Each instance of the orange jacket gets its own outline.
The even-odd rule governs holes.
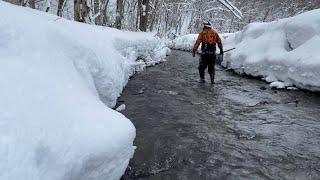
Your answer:
[[[200,44],[201,43],[212,44],[217,43],[220,50],[223,51],[223,46],[220,38],[217,32],[210,28],[208,29],[203,29],[203,30],[199,35],[193,49],[193,52],[195,52],[198,48]]]

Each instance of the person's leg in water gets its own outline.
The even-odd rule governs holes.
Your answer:
[[[207,56],[206,54],[202,54],[199,61],[199,68],[200,82],[203,83],[205,82],[205,69],[206,69],[208,64],[207,63]]]
[[[211,85],[212,84],[216,83],[214,82],[215,74],[215,54],[210,54],[208,57],[208,72],[210,76],[211,81]]]

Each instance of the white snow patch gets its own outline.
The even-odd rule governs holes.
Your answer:
[[[294,87],[287,87],[287,90],[300,90],[298,88]]]
[[[270,85],[271,88],[284,89],[285,89],[286,86],[285,85],[283,82],[272,82]]]
[[[170,46],[170,48],[179,50],[190,51],[192,50],[195,43],[197,39],[198,35],[199,34],[190,34],[182,36],[181,36],[175,39],[171,42],[169,46]]]
[[[167,46],[166,51],[166,56],[170,56],[171,55],[171,51]]]
[[[270,83],[273,82],[277,81],[277,79],[272,75],[270,75],[266,77],[265,80]]]
[[[116,111],[120,112],[121,111],[125,110],[126,107],[125,104],[121,104],[120,106],[116,108]]]

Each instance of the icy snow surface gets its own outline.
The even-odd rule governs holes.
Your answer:
[[[143,69],[146,65],[143,61],[153,64],[163,60],[168,50],[151,33],[141,33],[125,32],[103,27],[93,26],[61,19],[53,15],[26,8],[16,6],[0,1],[0,36],[0,81],[1,85],[0,102],[0,179],[7,180],[11,179],[40,180],[75,179],[119,179],[125,170],[134,151],[133,141],[135,137],[135,128],[131,122],[121,114],[109,108],[114,106],[117,98],[126,84],[130,75],[137,69]],[[138,65],[135,60],[142,58]]]
[[[284,83],[282,82],[272,82],[270,85],[271,88],[284,89],[286,87]]]
[[[233,69],[237,72],[265,78],[269,82],[283,82],[285,86],[294,85],[301,88],[317,91],[320,91],[320,10],[313,10],[297,16],[268,23],[253,23],[246,26],[242,31],[238,32],[226,39],[225,44],[226,48],[236,47],[236,49],[227,53],[222,65],[228,68]],[[275,83],[270,86],[277,85],[280,83]]]
[[[121,111],[125,110],[126,107],[125,104],[121,104],[120,106],[116,108],[116,111],[120,112]]]

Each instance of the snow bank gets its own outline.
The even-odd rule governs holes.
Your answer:
[[[53,15],[26,8],[19,7],[0,1],[0,15],[5,18],[0,18],[0,81],[1,87],[0,100],[0,179],[30,179],[34,180],[81,179],[119,179],[125,170],[134,151],[133,141],[135,137],[135,129],[132,123],[121,114],[105,106],[113,107],[129,77],[135,71],[136,59],[141,58],[148,62],[155,63],[163,60],[167,50],[152,34],[125,32],[107,28],[92,26],[60,19]],[[140,63],[142,67],[146,63]]]
[[[272,87],[277,86],[279,81],[284,83],[287,86],[294,85],[301,88],[317,91],[320,91],[320,16],[320,10],[314,10],[309,12],[290,18],[280,20],[268,23],[253,23],[248,25],[241,31],[227,38],[225,42],[227,48],[232,47],[236,47],[236,49],[227,53],[222,65],[230,69],[234,69],[236,72],[248,74],[259,77],[261,76],[269,82],[278,82],[271,85]]]
[[[197,39],[198,35],[199,34],[189,34],[187,35],[181,36],[173,40],[170,44],[170,48],[178,50],[189,51],[191,51],[192,50],[195,43]]]
[[[182,36],[181,36],[168,43],[168,46],[173,49],[187,51],[192,51],[192,50],[197,39],[199,34],[190,34]],[[233,35],[231,34],[233,33],[222,33],[224,34],[219,34],[219,35],[222,40],[222,41],[229,36]],[[201,46],[199,46],[198,51],[199,52],[201,52]],[[220,51],[218,47],[217,49],[217,53],[221,52]]]

